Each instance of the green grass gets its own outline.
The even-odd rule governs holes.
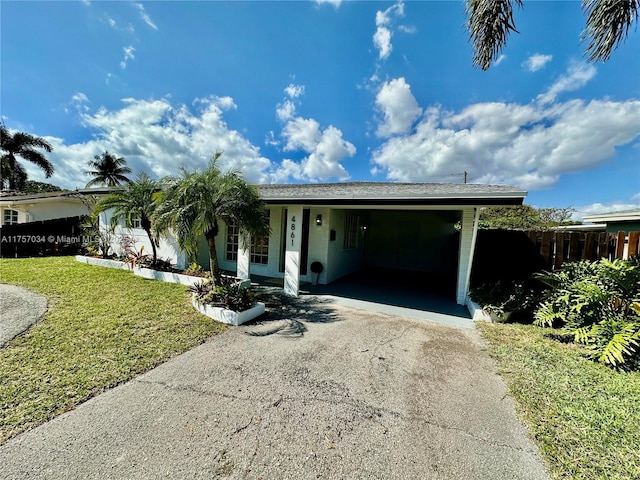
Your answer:
[[[640,479],[640,372],[622,373],[588,360],[583,349],[573,344],[560,343],[544,335],[552,331],[532,326],[501,324],[490,324],[481,322],[477,323],[483,336],[490,342],[490,353],[496,360],[499,371],[506,381],[511,393],[518,403],[518,415],[530,430],[548,464],[552,477],[562,479]]]
[[[0,443],[23,431],[43,423],[107,389],[126,381],[189,349],[224,330],[224,326],[195,311],[190,304],[187,290],[184,286],[142,279],[125,270],[118,270],[81,264],[69,257],[30,259],[0,259],[0,282],[21,286],[43,295],[49,300],[48,310],[43,319],[0,351]]]

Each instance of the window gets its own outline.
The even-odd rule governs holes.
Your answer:
[[[5,209],[3,213],[3,224],[8,225],[17,224],[18,222],[18,211],[10,209]]]
[[[343,246],[345,249],[352,248],[356,248],[358,245],[358,231],[359,217],[353,213],[345,212],[345,226],[344,241]]]
[[[251,237],[250,256],[250,262],[260,264],[268,264],[269,244],[269,236],[263,237]],[[227,227],[226,244],[226,260],[231,261],[237,261],[239,246],[239,229],[237,225],[231,222]],[[267,219],[269,219],[269,209],[266,212]]]
[[[239,227],[235,224],[232,223],[227,225],[226,244],[226,260],[231,261],[237,261],[238,256],[239,236]]]
[[[260,237],[252,237],[251,241],[250,258],[251,263],[261,264],[268,265],[269,248],[269,236],[262,236]],[[266,210],[266,215],[268,222],[270,218],[270,210]]]
[[[141,219],[139,218],[134,218],[131,220],[131,224],[132,228],[137,229],[143,228],[141,226]]]

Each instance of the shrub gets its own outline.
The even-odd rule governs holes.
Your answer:
[[[189,289],[200,304],[206,304],[239,312],[249,309],[255,305],[255,297],[253,293],[250,289],[241,287],[239,282],[235,278],[222,276],[217,286],[209,279],[198,282],[191,287]]]
[[[498,281],[496,282],[487,282],[477,287],[472,288],[470,292],[470,299],[477,303],[488,313],[494,313],[498,316],[502,316],[506,312],[514,312],[520,319],[529,317],[529,321],[541,297],[541,290],[539,282],[533,281]]]
[[[204,277],[210,276],[210,273],[202,268],[198,263],[194,262],[192,262],[189,266],[184,272],[186,275]]]
[[[540,274],[536,276],[550,287],[542,303],[535,313],[535,324],[539,326],[561,328],[572,333],[575,341],[588,347],[593,358],[600,362],[613,366],[620,366],[630,359],[637,361],[638,353],[636,349],[640,344],[640,264],[637,257],[629,260],[617,259],[613,261],[603,259],[597,262],[584,261],[567,264],[558,272]]]

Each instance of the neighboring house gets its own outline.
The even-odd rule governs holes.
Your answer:
[[[325,267],[318,280],[319,284],[326,284],[365,268],[423,272],[430,277],[455,278],[457,303],[465,304],[467,297],[480,209],[487,206],[521,205],[526,195],[525,191],[506,186],[462,184],[417,184],[353,182],[349,183],[316,184],[259,185],[258,190],[268,209],[271,234],[268,238],[252,238],[246,246],[236,226],[221,224],[216,245],[221,268],[236,272],[240,278],[249,278],[250,274],[284,279],[284,288],[287,294],[297,295],[301,281],[311,281],[310,264],[318,261]],[[174,239],[163,239],[157,254],[184,268],[187,258],[179,250]],[[131,234],[138,242],[138,248],[145,244],[145,252],[151,252],[147,237],[141,229],[130,230],[119,226],[116,235]],[[197,263],[208,267],[208,252],[203,240]]]
[[[623,231],[626,233],[640,231],[640,209],[635,209],[633,210],[629,210],[591,215],[583,217],[583,221],[606,225],[605,230],[610,233],[616,233],[619,231]]]
[[[39,193],[0,192],[0,199],[1,225],[11,225],[86,215],[90,212],[83,200],[85,194],[102,194],[107,192],[103,189],[86,189],[88,190]]]

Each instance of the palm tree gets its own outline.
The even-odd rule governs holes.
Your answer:
[[[633,23],[638,21],[640,10],[640,0],[583,0],[582,8],[587,17],[586,26],[581,37],[581,42],[587,42],[585,54],[590,62],[607,61],[611,54],[628,35],[629,29]],[[485,70],[495,61],[506,44],[508,35],[512,32],[518,33],[513,20],[513,5],[523,8],[523,0],[466,0],[467,25],[474,52],[473,65]]]
[[[87,183],[86,188],[96,185],[100,185],[114,187],[130,181],[126,174],[131,173],[131,169],[126,166],[126,160],[121,157],[117,157],[106,151],[103,154],[94,156],[94,160],[89,161],[88,164],[93,170],[86,171],[85,174],[95,177]]]
[[[21,157],[44,170],[46,178],[51,177],[54,172],[54,167],[38,149],[42,149],[49,153],[53,150],[50,144],[43,139],[23,132],[17,132],[12,135],[4,125],[0,125],[0,148],[3,153],[1,158],[0,173],[0,188],[5,188],[7,185],[10,190],[21,189],[27,179],[27,173],[23,166],[18,163],[17,157]]]
[[[255,187],[247,183],[243,176],[237,171],[222,173],[215,163],[222,153],[216,153],[206,170],[190,172],[182,168],[181,177],[167,179],[167,186],[161,195],[156,213],[156,221],[159,231],[165,232],[171,229],[177,237],[179,246],[193,259],[197,258],[199,240],[203,235],[208,243],[210,270],[215,284],[220,282],[220,274],[215,243],[215,239],[219,232],[219,220],[223,221],[227,224],[236,223],[243,235],[269,235],[269,227],[263,204]]]
[[[121,188],[100,200],[95,206],[94,215],[106,210],[113,209],[111,220],[112,227],[123,221],[126,227],[131,228],[133,220],[139,218],[141,228],[146,232],[151,244],[153,255],[153,264],[157,262],[157,246],[159,241],[157,231],[154,227],[152,220],[156,207],[155,197],[161,187],[161,182],[150,178],[145,172],[140,172],[134,181],[129,182]]]

